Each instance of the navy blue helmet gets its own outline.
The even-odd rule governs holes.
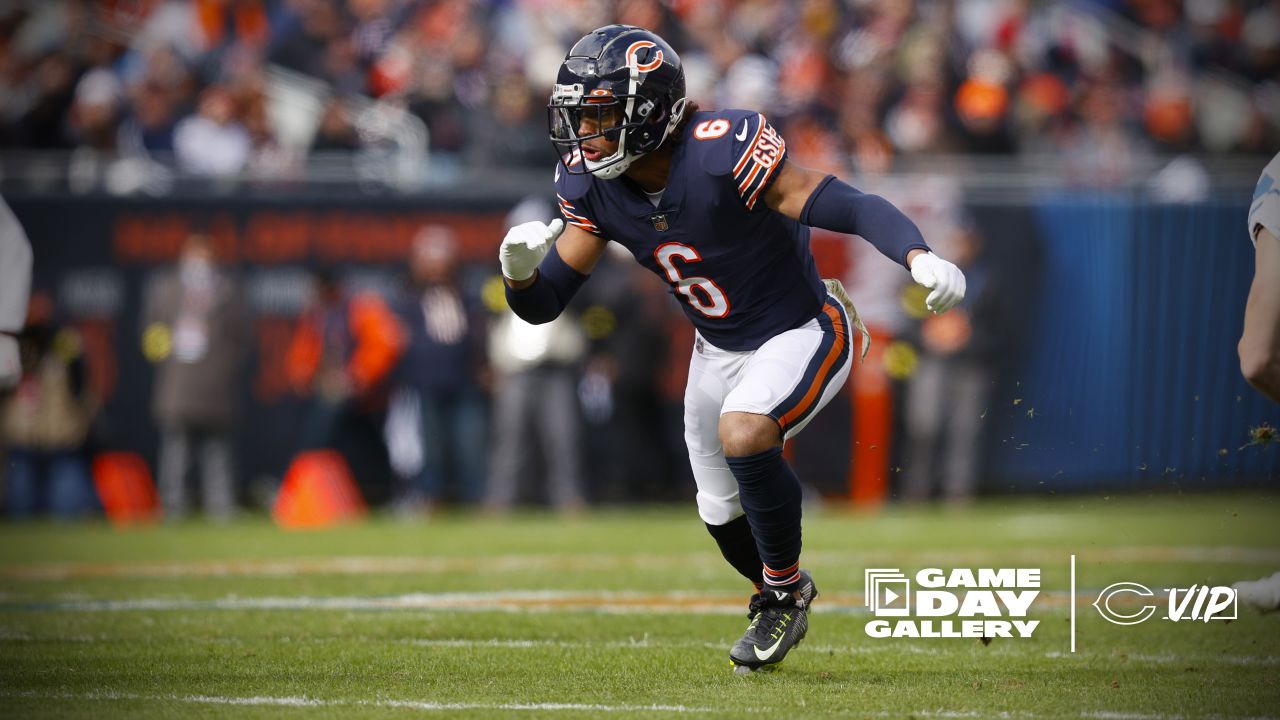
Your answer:
[[[560,153],[566,170],[574,175],[590,173],[604,180],[620,176],[635,159],[658,148],[679,124],[686,106],[684,73],[679,56],[660,36],[639,27],[611,24],[589,33],[573,45],[561,66],[548,108],[551,140]],[[595,147],[584,150],[583,143],[600,137],[617,143],[617,150],[604,158]]]

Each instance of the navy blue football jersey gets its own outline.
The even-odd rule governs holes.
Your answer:
[[[674,150],[668,183],[657,206],[629,179],[600,180],[588,174],[570,174],[557,164],[555,184],[564,221],[627,248],[641,264],[658,274],[668,285],[699,332],[715,346],[732,351],[754,350],[773,336],[804,324],[819,313],[826,294],[809,247],[809,228],[769,208],[762,198],[786,161],[785,142],[760,113],[742,110],[697,112],[686,126]],[[569,166],[582,162],[580,157],[567,157]]]

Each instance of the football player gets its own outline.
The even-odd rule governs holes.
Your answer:
[[[1245,309],[1243,334],[1238,346],[1242,372],[1250,384],[1274,401],[1280,402],[1280,152],[1265,167],[1256,187],[1247,221],[1248,234],[1255,247],[1255,272]],[[1280,610],[1280,572],[1256,581],[1242,581],[1234,584],[1240,600],[1262,612]]]
[[[796,435],[835,394],[849,375],[856,315],[838,283],[820,280],[809,246],[809,225],[861,236],[909,270],[916,281],[932,290],[926,302],[933,312],[944,312],[964,297],[965,279],[954,265],[932,254],[915,225],[887,201],[858,191],[838,179],[788,163],[785,141],[760,113],[741,110],[702,111],[687,99],[680,57],[661,37],[636,26],[610,25],[591,32],[574,45],[563,62],[548,106],[551,140],[563,155],[554,175],[562,219],[516,225],[501,243],[500,258],[511,309],[532,324],[555,318],[587,278],[610,240],[619,243],[666,283],[697,330],[685,398],[685,438],[696,483],[698,511],[726,560],[757,587],[749,607],[750,626],[729,653],[740,673],[777,665],[806,634],[809,606],[818,592],[809,573],[801,568],[801,486],[782,454],[784,441]]]

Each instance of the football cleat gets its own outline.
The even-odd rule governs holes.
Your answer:
[[[774,669],[781,663],[791,649],[804,639],[808,628],[808,613],[811,602],[818,594],[811,576],[806,570],[800,570],[799,588],[792,593],[767,586],[752,597],[749,608],[750,624],[742,637],[734,645],[729,653],[731,662],[738,674]]]

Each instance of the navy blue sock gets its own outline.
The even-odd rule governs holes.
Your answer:
[[[723,525],[706,524],[708,530],[716,541],[724,558],[736,570],[756,586],[758,591],[762,583],[761,567],[762,563],[747,517],[743,515]]]
[[[763,578],[767,585],[783,588],[793,587],[799,580],[798,565],[801,548],[801,505],[802,493],[798,478],[783,457],[781,446],[749,456],[725,458],[738,483],[740,501],[750,525],[764,567]]]

